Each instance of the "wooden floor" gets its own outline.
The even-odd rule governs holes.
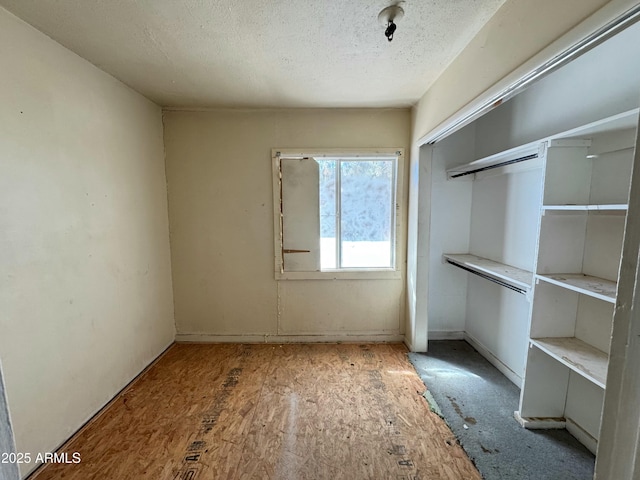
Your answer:
[[[423,397],[424,386],[406,358],[406,348],[401,345],[209,345],[177,344],[170,348],[162,358],[126,390],[101,414],[62,448],[61,452],[80,452],[82,461],[78,464],[50,464],[36,472],[29,480],[150,479],[184,480],[223,479],[308,479],[481,480],[479,474],[442,420],[430,411]]]

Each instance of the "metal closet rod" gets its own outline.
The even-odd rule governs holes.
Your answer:
[[[447,263],[483,278],[499,285],[507,288],[517,292],[521,294],[526,294],[526,290],[515,286],[495,278],[472,269],[459,264],[449,259],[446,259]]]
[[[492,165],[456,174],[452,174],[449,178],[456,178],[468,175],[501,167],[534,159],[538,158],[538,153],[526,156]]]

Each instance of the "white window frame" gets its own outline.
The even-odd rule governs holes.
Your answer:
[[[272,154],[273,205],[274,223],[274,271],[276,280],[341,279],[402,279],[402,271],[403,211],[404,148],[369,148],[347,149],[285,149],[273,148]],[[337,158],[346,159],[374,159],[378,157],[382,159],[392,157],[396,157],[395,188],[395,230],[393,234],[394,247],[393,256],[394,268],[364,268],[301,272],[291,272],[283,271],[281,200],[280,159],[312,158],[310,157],[333,159]]]

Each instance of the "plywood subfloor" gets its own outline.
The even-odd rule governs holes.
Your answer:
[[[159,361],[127,389],[100,415],[60,450],[69,453],[80,452],[82,460],[79,464],[50,464],[37,471],[31,480],[148,479],[188,480],[221,479],[440,479],[481,480],[479,474],[441,418],[431,412],[422,395],[424,386],[407,360],[405,347],[401,345],[205,345],[179,344],[173,346]]]

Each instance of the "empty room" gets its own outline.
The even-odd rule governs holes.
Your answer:
[[[637,131],[640,105],[640,3],[627,0],[284,1],[254,0],[0,0],[0,480],[168,479],[629,480],[640,479],[640,169]]]

